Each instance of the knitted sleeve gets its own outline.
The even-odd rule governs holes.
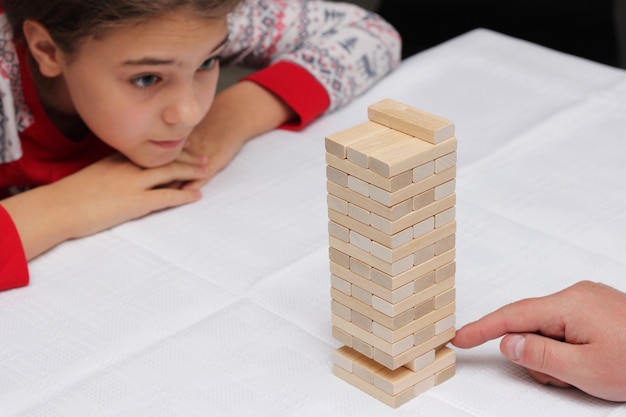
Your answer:
[[[263,69],[247,79],[259,82],[282,98],[300,114],[297,107],[304,107],[304,112],[331,112],[344,106],[371,87],[397,66],[400,62],[401,40],[396,30],[378,15],[351,4],[312,0],[245,0],[229,17],[230,40],[223,54],[223,63]]]

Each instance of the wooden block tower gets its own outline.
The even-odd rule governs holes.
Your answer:
[[[455,188],[457,144],[453,122],[389,99],[368,106],[368,121],[326,137],[326,146],[332,327],[333,336],[345,345],[333,353],[333,370],[336,375],[392,407],[397,407],[430,388],[452,377],[455,372],[455,352],[446,346],[455,334],[455,235],[456,231],[455,210],[456,199]]]

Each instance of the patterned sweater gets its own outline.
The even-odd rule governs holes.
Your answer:
[[[229,16],[229,42],[221,55],[222,65],[238,65],[259,69],[245,79],[255,82],[282,98],[299,115],[295,121],[282,127],[288,129],[301,129],[319,116],[342,107],[371,87],[399,64],[401,43],[397,31],[377,15],[351,4],[311,0],[245,0]],[[28,52],[14,44],[6,16],[0,13],[0,198],[20,189],[46,184],[67,176],[109,154],[113,151],[93,136],[77,143],[69,141],[54,127],[41,106],[27,62]],[[18,233],[9,215],[0,204],[0,290],[27,285],[29,279],[27,263]]]

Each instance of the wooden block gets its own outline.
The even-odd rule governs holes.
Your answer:
[[[383,367],[374,375],[374,385],[391,395],[395,395],[413,386],[422,380],[430,376],[440,372],[455,364],[456,355],[454,351],[447,347],[445,347],[436,351],[434,362],[427,366],[423,369],[416,372],[404,367],[399,367],[395,372]]]
[[[394,290],[425,275],[430,272],[454,260],[456,253],[456,249],[453,249],[436,257],[422,264],[413,267],[403,273],[393,276],[375,268],[372,269],[372,281],[387,289]]]
[[[392,303],[396,303],[404,299],[409,297],[414,293],[415,285],[413,282],[406,285],[395,290],[389,290],[371,281],[370,276],[364,276],[355,272],[352,266],[352,262],[360,262],[351,258],[351,269],[349,270],[342,267],[336,264],[332,263],[330,268],[332,274],[351,284],[371,293],[383,299]],[[432,282],[434,285],[434,270],[432,273],[433,278]],[[368,267],[367,265],[363,264],[364,269]],[[368,270],[371,275],[371,268]],[[357,268],[361,268],[361,266],[357,266]],[[337,289],[341,291],[338,287]]]
[[[413,310],[414,314],[414,320],[418,320],[436,310],[435,305],[435,301],[434,297],[429,299],[428,299],[415,306]],[[435,330],[433,326],[433,332]]]
[[[371,348],[375,347],[380,350],[391,356],[395,356],[391,352],[393,349],[393,344],[383,340],[371,333],[364,330],[348,321],[343,319],[337,315],[331,314],[331,322],[333,326],[342,330],[352,336],[352,344],[353,348],[362,353],[369,358],[373,357]],[[369,346],[367,353],[360,350],[358,346]]]
[[[328,233],[331,235],[336,237],[341,240],[345,242],[349,242],[349,229],[334,222],[330,221],[328,223]]]
[[[366,331],[371,333],[372,331],[373,320],[372,320],[365,316],[355,311],[352,311],[351,315],[351,319],[350,321],[355,325]],[[345,319],[345,318],[339,315],[337,316]]]
[[[456,167],[453,167],[441,172],[433,175],[394,192],[389,192],[371,184],[369,186],[368,194],[370,198],[388,207],[394,206],[408,199],[411,199],[420,194],[435,187],[435,199],[438,200],[450,194],[450,186],[454,192],[454,184],[448,185],[448,187],[443,187],[443,185],[455,179],[456,175]],[[439,188],[439,194],[436,193]]]
[[[437,309],[438,309],[455,301],[456,297],[456,291],[455,287],[445,291],[440,294],[436,295],[434,298],[435,305],[433,306]]]
[[[456,222],[452,222],[431,231],[417,238],[412,240],[405,244],[393,249],[384,246],[370,240],[368,245],[370,253],[374,256],[388,263],[393,263],[413,253],[416,253],[438,242],[447,237],[456,233]],[[423,262],[416,262],[415,265]],[[433,248],[433,256],[434,254],[434,246]]]
[[[358,248],[366,252],[371,252],[372,245],[372,241],[368,238],[359,234],[352,230],[349,233],[349,244],[353,245]]]
[[[392,296],[390,300],[385,300],[392,303],[398,303],[403,300],[409,298],[413,293],[414,284],[410,283],[394,291],[392,291]]]
[[[348,202],[335,196],[331,194],[327,194],[327,204],[329,208],[343,215],[348,215]],[[369,225],[369,220],[368,223]]]
[[[413,182],[417,182],[415,179],[415,170],[404,172],[390,178],[382,176],[366,168],[364,168],[346,159],[342,159],[332,154],[326,153],[326,163],[336,169],[350,175],[390,192],[396,191],[409,185]],[[431,161],[431,172],[426,177],[434,174],[434,161]]]
[[[413,261],[415,266],[422,264],[434,258],[435,256],[435,245],[433,244],[419,250],[414,253],[414,261]]]
[[[372,240],[383,245],[390,249],[394,249],[400,247],[409,243],[414,237],[414,231],[411,227],[406,229],[388,237],[388,239],[383,239],[382,238],[383,242],[379,242],[378,240],[374,239]],[[386,244],[389,239],[389,245]]]
[[[454,328],[456,323],[456,318],[454,314],[453,314],[441,320],[440,320],[435,323],[435,334],[438,335],[442,333],[451,328]]]
[[[331,321],[332,325],[351,335],[353,339],[353,347],[362,353],[357,347],[357,344],[363,344],[379,350],[392,357],[393,357],[407,350],[413,346],[413,340],[408,338],[402,339],[395,343],[388,342],[378,337],[372,333],[364,330],[350,322],[347,321],[335,315],[331,315]],[[364,353],[367,357],[372,357],[371,350],[368,354]]]
[[[360,124],[330,135],[325,138],[325,148],[327,152],[343,159],[347,157],[347,146],[356,142],[367,139],[369,136],[376,135],[389,130],[388,127],[369,121]]]
[[[403,143],[408,140],[415,141],[410,136],[398,131],[391,129],[378,134],[369,136],[357,142],[351,144],[347,146],[347,158],[352,162],[362,167],[371,169],[369,162],[370,158],[369,155],[375,151],[381,149],[385,149],[397,143]],[[392,175],[385,175],[387,178],[413,168],[410,167],[401,171],[397,171]]]
[[[347,188],[342,187],[329,181],[327,184],[327,191],[336,197],[344,200],[369,212],[374,213],[383,218],[393,221],[401,218],[412,212],[413,203],[410,199],[401,202],[393,206],[387,206]],[[363,222],[368,224],[371,222]]]
[[[391,235],[395,234],[445,210],[455,205],[456,201],[456,194],[453,194],[442,199],[419,210],[409,212],[408,214],[396,220],[391,220],[384,218],[373,212],[370,214],[370,225],[381,232]]]
[[[331,274],[331,288],[333,288],[349,296],[353,295],[352,294],[352,284],[349,282],[334,274]]]
[[[413,345],[419,344],[424,342],[435,336],[435,324],[429,324],[425,327],[417,331],[413,334]],[[388,342],[393,343],[397,338],[393,330],[389,329],[378,323],[374,322],[373,327],[372,333]]]
[[[331,312],[347,321],[352,321],[352,310],[345,306],[334,300],[331,300]]]
[[[452,328],[447,331],[434,337],[428,341],[418,346],[415,346],[407,351],[397,356],[392,356],[374,347],[372,350],[373,355],[372,358],[378,362],[393,370],[398,368],[406,364],[416,358],[431,350],[446,344],[454,337],[456,329]]]
[[[454,179],[435,187],[435,200],[439,200],[451,195],[454,193],[455,189],[456,180]],[[450,168],[451,170],[455,170],[455,168]],[[440,175],[444,173],[438,174]],[[443,171],[446,172],[448,171]]]
[[[348,188],[366,197],[369,197],[369,190],[370,184],[360,179],[353,176],[348,176],[347,180]]]
[[[364,224],[365,225],[369,226],[370,222],[371,214],[370,212],[362,208],[351,203],[348,203],[348,216]]]
[[[414,320],[414,316],[413,311],[409,311],[405,314],[401,314],[392,318],[374,309],[369,305],[353,297],[347,295],[335,289],[331,289],[331,294],[332,300],[337,302],[345,306],[353,311],[356,311],[372,319],[373,322],[392,330],[398,329],[405,326]]]
[[[358,339],[365,344],[377,349],[386,354],[392,357],[397,356],[410,349],[414,346],[414,339],[412,334],[395,342],[388,342],[379,337],[374,334],[363,329],[350,322],[347,321],[336,315],[331,315],[331,319],[332,325],[353,336],[353,347],[358,350],[356,346]],[[371,354],[366,356],[371,357]]]
[[[367,305],[371,306],[372,302],[373,294],[357,286],[352,285],[351,290],[351,295],[356,299]]]
[[[437,323],[434,323],[435,329],[435,335],[430,339],[424,341],[420,344],[415,343],[415,347],[420,347],[423,349],[429,348],[433,348],[438,349],[447,343],[454,338],[456,331],[454,324],[448,317],[453,316],[456,308],[456,303],[452,303],[447,306],[434,311],[444,311],[447,313],[451,311],[453,312],[449,315],[444,317],[438,321],[447,321],[448,326],[438,326],[441,327],[447,327],[442,331],[437,332]],[[443,335],[451,335],[453,336],[443,342],[433,346],[432,344],[434,340],[438,340]],[[443,315],[438,313],[437,317],[441,317]]]
[[[435,324],[431,324],[426,327],[414,333],[414,347],[425,343],[436,335],[436,328]],[[416,370],[411,368],[413,361],[412,361],[407,364],[403,365],[415,371]]]
[[[348,269],[338,265],[338,264],[331,262],[330,265],[330,270],[332,274],[351,284],[361,288],[371,293],[386,299],[392,298],[393,291],[384,288],[371,281],[370,277],[365,277],[359,274],[355,273],[352,269]],[[352,257],[351,262],[360,262]]]
[[[435,215],[435,228],[438,228],[455,220],[456,212],[456,207],[452,207],[450,208],[445,210]]]
[[[409,242],[413,239],[413,229],[410,227],[395,234],[389,235],[362,222],[358,219],[343,215],[329,208],[328,212],[328,216],[330,220],[371,239],[389,248],[396,248]]]
[[[413,197],[413,210],[419,210],[435,202],[435,192],[434,188],[424,192]]]
[[[338,185],[344,187],[348,187],[348,179],[349,175],[348,174],[330,166],[326,166],[326,176],[328,180],[333,182]]]
[[[455,374],[456,369],[456,365],[454,364],[434,375],[435,381],[435,385],[439,385],[444,382],[452,378]]]
[[[452,262],[437,268],[435,271],[435,280],[436,282],[440,282],[456,274],[456,263],[457,262],[453,261]]]
[[[443,329],[445,331],[437,333],[437,322],[441,321],[454,314],[456,306],[454,302],[440,309],[433,310],[429,313],[418,318],[408,322],[403,326],[396,329],[392,329],[385,327],[383,321],[374,320],[372,326],[372,332],[374,336],[389,344],[393,344],[405,339],[411,335],[413,338],[413,345],[417,345],[425,341],[436,335],[446,331],[450,328]],[[338,326],[355,337],[362,338],[363,333],[355,333],[346,327],[339,325]],[[381,345],[374,341],[368,339],[367,342],[378,348],[389,346],[385,344]],[[427,329],[426,334],[421,332]],[[424,336],[428,336],[426,340],[424,340]]]
[[[372,267],[354,258],[350,258],[350,271],[353,272],[361,277],[366,279],[368,284],[371,279],[371,273]],[[361,279],[359,282],[363,282]]]
[[[412,268],[414,259],[413,254],[391,263],[386,262],[355,246],[340,240],[332,236],[329,236],[329,242],[330,246],[340,252],[356,258],[361,261],[368,264],[377,269],[389,275],[394,276],[398,275]],[[349,259],[346,264],[342,264],[342,266],[349,268]]]
[[[376,296],[372,296],[371,303],[372,307],[377,310],[390,317],[393,317],[404,312],[410,308],[412,308],[431,298],[441,294],[454,286],[455,281],[454,276],[446,280],[436,284],[397,303],[393,304],[381,299]]]
[[[434,255],[438,255],[447,251],[455,247],[456,240],[456,236],[457,235],[454,234],[447,236],[434,244]]]
[[[364,381],[368,382],[370,384],[374,384],[374,375],[380,370],[385,367],[384,366],[373,360],[364,356],[360,356],[362,357],[355,359],[352,365],[352,373],[357,377]]]
[[[349,347],[353,347],[353,340],[352,335],[334,326],[332,326],[332,337],[345,345]]]
[[[431,376],[413,387],[397,395],[389,395],[382,390],[350,373],[338,366],[333,366],[333,373],[340,378],[364,392],[393,408],[397,408],[431,388],[434,387],[435,377]]]
[[[453,122],[442,117],[404,104],[391,99],[385,99],[368,106],[368,116],[369,120],[402,132],[415,137],[432,144],[437,144],[455,135],[455,126]]]
[[[432,270],[416,279],[411,283],[413,286],[413,293],[417,294],[429,288],[435,284],[435,271]]]
[[[435,166],[435,173],[438,173],[448,169],[456,165],[457,161],[457,152],[455,151],[436,159],[434,162]]]
[[[410,362],[403,366],[414,372],[420,371],[425,367],[431,364],[435,361],[436,351],[437,350],[433,349]],[[434,337],[434,331],[433,334]]]
[[[426,234],[433,231],[435,227],[435,216],[426,219],[416,224],[413,228],[413,236],[416,240],[420,238]],[[346,239],[341,239],[344,240]]]
[[[370,154],[368,163],[369,169],[380,175],[387,177],[392,177],[408,170],[412,170],[430,161],[432,161],[457,149],[457,140],[455,136],[437,145],[432,145],[415,139],[411,139],[400,142],[392,143],[383,148],[373,149]]]
[[[353,337],[352,338],[352,348],[358,352],[369,358],[372,358],[373,354],[373,347],[364,341],[360,339]]]
[[[410,335],[414,338],[413,344],[417,346],[435,336],[448,330],[451,326],[437,333],[437,323],[454,314],[457,303],[451,303],[439,309],[433,310],[431,312],[409,322],[405,325],[386,334],[384,330],[379,328],[380,323],[373,325],[372,333],[390,343],[394,343]],[[430,336],[424,341],[424,335]],[[420,332],[427,329],[426,334]],[[353,336],[358,336],[352,333]],[[427,303],[431,303],[429,300]]]
[[[363,357],[362,355],[347,346],[344,346],[340,348],[333,351],[332,358],[333,364],[339,366],[347,371],[352,373],[353,369],[353,363]]]
[[[329,257],[330,261],[347,268],[349,268],[350,262],[350,256],[336,249],[337,248],[330,247],[329,250]],[[333,237],[329,237],[329,239],[331,238]]]
[[[434,174],[435,174],[435,161],[429,161],[412,169],[412,182],[418,182],[427,178]],[[391,191],[396,191],[394,190],[388,190]]]

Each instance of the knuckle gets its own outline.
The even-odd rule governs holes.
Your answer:
[[[522,357],[529,367],[537,371],[549,374],[555,369],[560,369],[559,356],[554,350],[555,346],[542,336],[533,337],[527,338],[526,348]]]

